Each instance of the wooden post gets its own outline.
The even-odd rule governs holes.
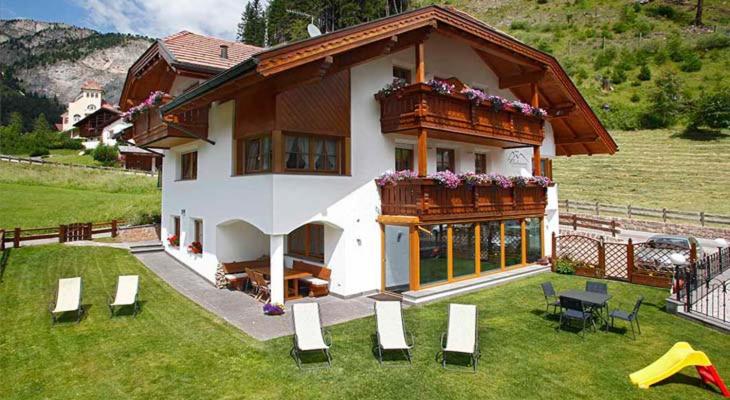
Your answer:
[[[533,176],[538,176],[542,174],[541,169],[541,159],[540,146],[533,146]]]
[[[576,231],[577,229],[577,214],[573,214],[572,216],[572,220],[573,230]]]
[[[474,226],[475,238],[474,236],[475,244],[475,275],[479,275],[481,271],[481,231],[481,223],[475,223]]]
[[[530,84],[531,94],[531,107],[535,108],[539,107],[539,96],[538,87],[537,83],[532,83]]]
[[[5,232],[4,230],[0,230],[0,251],[4,251],[5,249]]]
[[[505,270],[506,266],[505,243],[505,230],[504,221],[500,221],[500,266],[501,270]]]
[[[601,239],[598,243],[598,265],[599,263],[598,269],[596,272],[598,278],[603,278],[605,275],[605,267],[606,269],[605,260],[605,244],[602,236]]]
[[[522,265],[526,265],[527,261],[527,251],[526,228],[526,220],[522,218],[521,223],[521,263]]]
[[[569,199],[567,199],[565,200],[566,206],[566,212],[570,213],[570,205],[569,207],[570,202]]]
[[[416,225],[411,225],[409,230],[410,240],[410,258],[409,269],[410,267],[409,286],[410,290],[414,291],[420,289],[420,240]]]
[[[111,221],[111,236],[113,237],[117,237],[118,234],[117,229],[117,220],[115,219]]]
[[[13,244],[14,248],[18,248],[20,247],[21,229],[22,228],[17,227],[14,229],[14,233]]]
[[[693,265],[697,260],[697,250],[696,245],[695,243],[691,243],[690,254],[690,261]]]
[[[627,247],[627,277],[629,282],[633,284],[633,279],[634,263],[635,262],[634,257],[634,248],[633,241],[629,237]]]
[[[551,269],[554,273],[557,260],[557,237],[555,233],[556,232],[552,232],[552,236],[551,240],[552,245],[551,254]]]
[[[627,207],[627,213],[628,219],[632,219],[632,206],[629,204]]]
[[[596,216],[600,216],[600,207],[599,202],[596,202],[595,205],[595,214]]]
[[[666,223],[667,217],[667,212],[666,208],[662,208],[662,219],[663,223]]]
[[[615,219],[611,219],[610,225],[611,229],[612,237],[616,237],[616,223]]]
[[[379,223],[381,235],[380,241],[381,259],[381,291],[385,291],[386,287],[386,247],[385,228],[386,230],[385,224]]]
[[[415,79],[416,83],[421,83],[425,82],[425,46],[423,42],[421,42],[415,45],[416,74]]]
[[[447,281],[453,281],[453,227],[450,223],[447,227]]]
[[[86,228],[84,234],[84,240],[92,240],[92,235],[93,225],[91,222],[86,224]]]
[[[427,129],[421,127],[418,131],[418,176],[423,177],[427,176]]]
[[[705,214],[703,210],[701,213],[700,211],[700,220],[701,226],[705,226]]]
[[[59,241],[59,243],[63,243],[65,242],[66,234],[66,225],[59,225],[58,235]]]

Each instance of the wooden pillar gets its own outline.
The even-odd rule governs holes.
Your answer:
[[[409,285],[411,291],[420,290],[420,243],[417,226],[413,225],[410,228],[410,276]]]
[[[530,84],[531,94],[531,100],[530,105],[535,108],[535,107],[539,107],[539,94],[537,86],[537,83],[532,83]]]
[[[447,281],[453,281],[453,227],[450,223],[447,227]]]
[[[541,157],[540,146],[533,146],[533,176],[537,176],[542,175],[541,166]]]
[[[627,277],[629,282],[632,283],[635,260],[634,257],[634,248],[633,241],[629,237],[627,247]]]
[[[527,245],[526,224],[526,220],[522,219],[520,223],[521,225],[521,263],[522,265],[526,265],[527,261]]]
[[[385,225],[381,223],[380,225],[381,237],[381,278],[381,291],[385,291],[386,287],[386,246],[385,229]]]
[[[425,82],[425,47],[423,42],[422,42],[415,45],[415,52],[416,68],[415,83],[421,83]]]
[[[505,270],[506,266],[505,242],[505,230],[504,221],[500,221],[500,266],[501,270]]]
[[[475,241],[474,245],[475,251],[474,258],[475,256],[475,274],[479,275],[481,271],[480,267],[481,261],[481,223],[474,223]]]
[[[428,175],[427,168],[427,129],[421,127],[418,132],[418,144],[417,148],[418,152],[418,177],[424,177]]]

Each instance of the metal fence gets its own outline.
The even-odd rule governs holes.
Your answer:
[[[730,310],[728,310],[728,286],[730,286],[730,274],[724,274],[730,270],[730,248],[724,248],[715,253],[701,258],[685,267],[677,267],[675,274],[677,278],[676,296],[678,301],[683,302],[685,312],[700,314],[706,317],[725,323],[730,323]]]
[[[707,213],[703,211],[692,212],[672,210],[665,208],[660,209],[639,207],[632,205],[622,205],[606,204],[598,202],[589,202],[575,201],[566,199],[559,202],[559,206],[563,212],[572,213],[579,212],[599,216],[616,216],[625,217],[629,219],[644,219],[665,222],[692,223],[704,226],[710,225],[725,226],[730,226],[730,216],[726,215],[714,214]]]

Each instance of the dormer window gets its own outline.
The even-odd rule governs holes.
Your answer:
[[[228,59],[228,46],[226,45],[220,45],[220,58],[224,59]]]

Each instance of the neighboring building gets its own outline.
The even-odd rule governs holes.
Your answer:
[[[72,125],[78,137],[84,139],[83,145],[88,149],[92,149],[97,147],[99,143],[103,143],[107,145],[115,145],[116,141],[112,136],[112,131],[118,124],[123,123],[121,117],[121,113],[116,107],[112,106],[104,101],[102,101],[100,108],[86,116]]]
[[[61,121],[62,131],[68,131],[72,129],[76,123],[88,115],[101,108],[103,101],[104,90],[97,82],[90,80],[82,85],[80,92],[73,101],[68,104],[67,111],[61,117]],[[78,136],[77,132],[71,132],[72,137]]]
[[[126,169],[140,170],[156,172],[162,167],[162,157],[158,154],[135,146],[121,145],[118,148],[120,164]]]
[[[381,290],[402,293],[406,301],[419,302],[422,294],[449,282],[480,279],[481,274],[498,273],[531,264],[551,252],[549,235],[558,230],[557,184],[546,188],[531,184],[505,190],[493,184],[446,188],[425,176],[438,170],[486,172],[521,176],[542,175],[556,156],[615,153],[617,146],[555,59],[454,9],[431,6],[289,44],[246,54],[234,67],[184,92],[191,82],[162,65],[164,52],[158,61],[144,55],[130,70],[127,83],[146,88],[125,97],[139,99],[152,90],[164,90],[174,96],[156,108],[135,119],[131,135],[137,145],[163,149],[162,236],[178,235],[180,246],[164,243],[168,253],[213,283],[220,263],[270,257],[272,302],[282,302],[289,292],[283,279],[284,268],[301,259],[331,268],[330,293],[341,296],[354,296]],[[458,92],[464,83],[487,93],[545,108],[548,113],[544,119],[496,106],[497,100],[479,105]],[[406,169],[418,171],[419,176],[379,189],[375,181],[385,170]],[[433,78],[448,80],[457,87],[453,94],[439,94],[424,82]],[[396,77],[406,79],[410,85],[389,96],[376,94]],[[185,53],[205,59],[211,46],[190,42]],[[187,246],[194,241],[202,242],[203,254],[188,253]]]

